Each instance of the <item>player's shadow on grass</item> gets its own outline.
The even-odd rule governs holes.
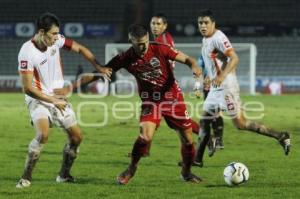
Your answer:
[[[116,185],[116,180],[112,179],[107,179],[99,178],[89,177],[87,178],[81,178],[76,180],[75,184],[80,184],[89,185],[87,184],[92,185],[90,184],[97,185]]]
[[[86,160],[85,159],[84,164],[99,165],[113,166],[117,165],[121,166],[120,165],[124,166],[123,165],[125,166],[128,165],[128,161],[124,161],[112,160],[111,161],[107,160],[93,160],[95,161],[90,160]]]
[[[234,188],[232,187],[227,186],[229,185],[223,184],[208,184],[210,185],[205,185],[206,188],[217,188],[221,187],[226,188],[224,187]]]

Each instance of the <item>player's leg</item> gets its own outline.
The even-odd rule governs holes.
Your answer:
[[[201,178],[191,173],[191,167],[194,161],[195,153],[196,153],[192,136],[192,128],[188,128],[190,129],[179,130],[180,139],[181,141],[181,145],[182,165],[181,175],[183,180],[190,182],[197,183],[201,182],[202,180]]]
[[[195,159],[195,163],[197,163],[201,168],[203,165],[203,158],[206,146],[207,146],[210,140],[211,135],[210,134],[211,119],[207,118],[208,113],[204,113],[203,116],[203,117],[200,121],[200,126],[201,126],[199,135],[197,149]]]
[[[63,156],[61,168],[59,174],[56,179],[56,182],[60,183],[63,182],[74,182],[74,178],[69,174],[75,159],[77,158],[78,148],[81,142],[82,138],[81,130],[77,123],[76,119],[75,114],[70,105],[71,104],[68,104],[62,114],[60,110],[56,109],[52,111],[52,117],[55,124],[56,124],[63,129],[64,129],[67,134],[68,138],[68,142],[64,147],[63,152]]]
[[[74,179],[70,172],[75,159],[76,159],[78,151],[78,148],[82,140],[82,135],[81,130],[77,124],[72,126],[67,129],[66,130],[68,137],[68,143],[64,146],[63,153],[63,158],[61,168],[59,174],[56,179],[57,182],[74,182]]]
[[[192,132],[198,136],[199,134],[200,127],[198,123],[195,121],[191,119]]]
[[[289,133],[285,132],[279,132],[270,128],[269,128],[264,125],[254,121],[247,120],[241,107],[241,105],[239,93],[238,89],[237,89],[233,87],[231,90],[226,90],[224,93],[224,101],[226,105],[227,109],[227,111],[232,118],[232,120],[236,128],[240,130],[247,130],[249,131],[258,133],[258,134],[274,138],[278,140],[280,144],[283,148],[286,155],[289,153],[291,144],[290,143],[290,137]]]
[[[198,139],[197,151],[195,161],[195,165],[202,167],[203,165],[203,157],[205,150],[206,145],[208,147],[208,151],[209,157],[212,157],[215,151],[215,140],[213,136],[212,134],[211,136],[211,128],[214,117],[213,118],[214,113],[212,114],[208,114],[211,112],[210,109],[213,110],[216,105],[215,104],[214,100],[215,96],[215,92],[210,92],[210,89],[209,84],[204,84],[203,94],[205,102],[204,106],[204,110],[207,110],[202,114],[202,118],[200,121],[200,126],[201,126]]]
[[[214,154],[215,150],[215,145],[211,136],[210,129],[211,131],[211,125],[212,121],[217,114],[218,113],[221,96],[222,93],[218,91],[212,90],[208,91],[204,91],[205,101],[203,105],[203,107],[204,111],[202,115],[202,119],[200,121],[200,130],[198,142],[197,151],[195,161],[199,166],[203,166],[203,158],[205,150],[205,147],[208,146],[209,152],[208,150],[210,158]]]
[[[238,117],[233,118],[233,122],[236,127],[241,130],[247,130],[249,131],[258,133],[258,134],[274,138],[278,141],[283,148],[286,155],[289,153],[291,144],[290,143],[290,138],[289,133],[285,132],[279,132],[270,128],[269,128],[264,125],[254,121],[247,120],[244,115],[244,113],[240,110],[237,116]]]
[[[220,112],[212,121],[212,128],[214,133],[215,139],[215,144],[217,149],[222,149],[224,148],[223,139],[223,135],[224,123],[223,118],[220,114]]]
[[[186,109],[186,105],[180,92],[176,103],[165,103],[162,107],[162,115],[164,116],[165,120],[169,127],[177,131],[179,134],[181,142],[181,151],[182,161],[181,168],[182,166],[181,175],[183,180],[188,182],[199,183],[202,179],[191,173],[191,167],[194,161],[195,155],[195,148],[192,135],[193,134],[192,129],[192,122]]]
[[[49,121],[48,118],[42,118],[34,121],[33,120],[33,125],[35,129],[36,134],[35,138],[31,141],[28,147],[28,152],[26,160],[25,165],[24,171],[22,176],[16,187],[21,188],[30,186],[32,178],[32,173],[35,166],[40,156],[40,154],[44,144],[47,142],[48,138],[49,125]]]
[[[127,184],[132,177],[134,176],[137,169],[138,163],[141,158],[145,156],[146,152],[147,154],[149,149],[149,144],[151,143],[153,136],[157,127],[157,124],[153,122],[150,121],[140,122],[140,134],[134,144],[132,149],[131,156],[131,161],[127,169],[120,174],[117,178],[117,180],[118,184],[123,185]]]

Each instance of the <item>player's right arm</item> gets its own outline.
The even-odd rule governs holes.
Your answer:
[[[65,100],[55,98],[55,97],[47,95],[43,93],[39,90],[38,89],[33,87],[32,84],[33,77],[33,73],[27,72],[29,73],[20,73],[23,89],[24,92],[31,97],[39,100],[54,104],[58,109],[63,110],[64,110],[67,103]]]

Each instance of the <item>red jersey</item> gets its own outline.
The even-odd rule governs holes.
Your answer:
[[[167,45],[171,46],[169,47],[174,47],[174,42],[173,38],[170,33],[166,32],[164,32],[164,33],[157,37],[155,39],[156,42],[161,43]],[[171,61],[170,62],[170,63],[173,69],[175,68],[175,62]]]
[[[174,42],[173,38],[170,33],[166,32],[164,32],[164,33],[157,37],[155,39],[156,42],[164,44],[169,45],[172,47],[174,47]]]
[[[174,60],[178,53],[174,50],[168,46],[156,43],[150,43],[148,50],[143,58],[137,55],[132,47],[127,50],[127,51],[116,56],[110,60],[107,66],[112,68],[115,72],[121,68],[124,68],[136,78],[139,90],[139,94],[142,100],[145,101],[149,100],[152,101],[161,101],[165,99],[164,94],[169,91],[175,94],[175,90],[178,90],[173,71],[169,63],[169,60]],[[172,97],[176,98],[175,96]]]

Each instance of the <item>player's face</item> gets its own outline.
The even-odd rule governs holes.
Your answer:
[[[43,41],[46,46],[52,46],[56,41],[57,40],[58,40],[59,29],[60,28],[54,25],[50,28],[50,30],[46,32],[43,32]]]
[[[149,34],[146,35],[140,38],[136,38],[129,36],[129,38],[135,51],[139,56],[143,57],[146,53],[148,49],[149,45]]]
[[[213,35],[215,31],[215,22],[211,20],[211,18],[206,16],[204,17],[199,17],[198,20],[198,28],[203,37],[209,37]]]
[[[167,26],[167,24],[163,22],[162,18],[156,17],[152,17],[150,24],[151,31],[154,36],[156,37],[160,35],[166,30]]]

